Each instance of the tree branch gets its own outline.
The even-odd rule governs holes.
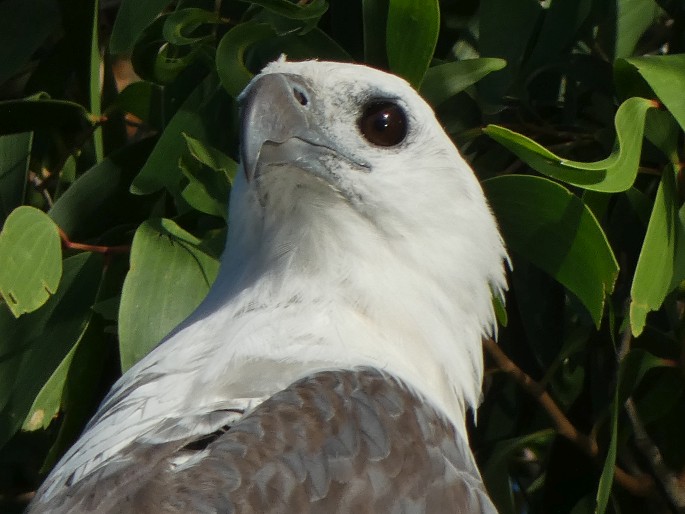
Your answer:
[[[534,397],[551,418],[556,430],[559,434],[572,442],[591,458],[598,458],[599,450],[596,441],[578,430],[575,427],[556,404],[552,398],[539,383],[535,381],[518,367],[500,348],[492,339],[484,339],[484,347],[501,370],[509,375],[533,397]],[[632,476],[616,465],[615,470],[615,481],[636,496],[647,496],[654,491],[654,480],[648,475]]]

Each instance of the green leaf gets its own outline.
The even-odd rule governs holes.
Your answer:
[[[675,260],[677,234],[681,231],[678,213],[678,200],[674,174],[670,166],[664,169],[657,193],[631,287],[630,322],[632,332],[636,337],[643,332],[648,313],[660,308],[670,290],[674,275],[674,270],[678,265]]]
[[[543,11],[539,2],[534,0],[480,0],[479,5],[478,45],[481,57],[496,57],[504,60],[509,64],[501,72],[488,77],[479,84],[479,89],[489,101],[501,103],[504,95],[512,88],[517,89],[520,85],[519,72],[531,45],[531,41],[536,33],[540,17]]]
[[[199,162],[207,166],[215,171],[221,172],[224,176],[229,185],[233,182],[238,166],[236,162],[227,155],[210,145],[205,144],[198,140],[193,138],[186,134],[183,134],[188,149],[193,157]]]
[[[63,390],[71,364],[74,355],[78,345],[77,341],[68,353],[57,367],[50,377],[43,385],[40,391],[36,397],[26,417],[22,426],[22,430],[27,431],[33,431],[47,428],[60,409]]]
[[[660,13],[660,9],[654,0],[618,0],[616,3],[615,41],[614,58],[626,57],[633,54],[636,45],[643,34]]]
[[[147,161],[133,181],[130,191],[136,194],[150,194],[164,187],[173,193],[179,192],[181,172],[178,166],[179,159],[185,150],[185,145],[181,133],[186,133],[200,140],[205,140],[209,139],[207,124],[210,118],[209,113],[216,110],[215,102],[219,99],[216,77],[210,75],[201,82],[186,99],[172,118],[157,142]]]
[[[236,98],[251,79],[253,75],[245,66],[244,55],[247,48],[257,42],[277,36],[275,30],[268,24],[242,23],[227,32],[218,45],[216,55],[217,70],[222,85],[232,97]]]
[[[601,321],[605,297],[611,293],[618,273],[618,264],[602,229],[590,210],[575,196],[562,186],[545,178],[522,175],[497,177],[483,182],[483,187],[499,222],[505,240],[509,248],[549,274],[576,295],[589,312],[598,327]]]
[[[188,185],[182,190],[181,195],[190,206],[201,212],[226,219],[229,190],[229,185],[222,174],[203,165],[191,157],[183,155],[180,160],[179,167],[189,181]]]
[[[599,482],[596,500],[597,504],[595,514],[604,514],[606,510],[608,503],[614,478],[614,474],[617,450],[618,420],[619,412],[618,389],[616,387],[611,409],[610,432],[610,442],[603,468]]]
[[[426,73],[420,89],[421,95],[434,107],[469,87],[490,73],[504,68],[506,64],[505,60],[494,58],[480,58],[446,63],[429,68]]]
[[[84,252],[64,260],[62,281],[57,291],[41,309],[16,319],[5,309],[0,309],[0,447],[23,425],[36,397],[84,332],[93,313],[90,309],[99,286],[102,269],[102,257]]]
[[[627,399],[631,396],[640,383],[647,372],[655,368],[662,367],[666,365],[663,359],[656,356],[646,350],[639,348],[634,348],[621,360],[617,384],[619,405],[623,405]]]
[[[292,19],[301,20],[318,19],[327,11],[328,7],[326,0],[314,0],[305,3],[301,2],[296,3],[286,0],[241,0],[241,1],[261,6],[268,10],[285,18]]]
[[[542,446],[549,445],[556,433],[550,429],[546,429],[522,436],[498,442],[492,452],[483,469],[483,475],[489,494],[495,503],[500,514],[514,514],[518,512],[514,506],[514,501],[512,493],[508,463],[511,456],[524,448],[536,445]]]
[[[101,107],[101,93],[102,85],[100,81],[100,72],[102,61],[100,54],[99,35],[99,8],[100,4],[99,0],[92,0],[92,16],[90,46],[89,88],[90,104],[90,112],[95,117],[100,117],[102,112]],[[93,133],[93,142],[95,150],[96,162],[100,162],[104,157],[103,136],[102,127],[97,127]]]
[[[61,21],[59,3],[55,0],[3,0],[0,4],[0,84],[4,83],[19,71],[28,63],[34,52],[38,50],[48,36],[58,29]],[[26,24],[30,22],[30,29]]]
[[[389,5],[386,35],[386,48],[390,70],[394,73],[406,79],[414,87],[418,89],[430,64],[436,46],[440,25],[440,13],[438,0],[390,0]]]
[[[30,156],[33,140],[33,132],[11,134],[13,135],[0,136],[0,224],[4,221],[11,211],[23,203],[28,178],[27,177]]]
[[[621,60],[635,70],[649,85],[659,99],[675,118],[683,130],[685,130],[685,97],[682,93],[682,85],[685,81],[685,54],[639,57]],[[624,70],[617,63],[617,75],[622,80],[631,80],[631,77],[626,75]]]
[[[43,212],[30,206],[23,206],[14,210],[7,219],[0,235],[0,260],[3,264],[0,268],[0,293],[16,318],[39,308],[56,292],[62,273],[61,241],[56,224]]]
[[[218,24],[221,20],[218,14],[204,9],[196,8],[187,8],[179,9],[170,14],[165,20],[163,27],[163,34],[165,39],[171,44],[180,46],[193,44],[213,37],[211,34],[194,37],[190,35],[201,26],[207,24]]]
[[[82,240],[98,237],[116,225],[137,225],[146,218],[151,208],[152,199],[132,195],[129,190],[132,180],[146,161],[156,139],[147,139],[129,145],[111,154],[101,162],[83,173],[55,203],[48,213],[54,222],[73,240]]]
[[[19,100],[0,101],[0,134],[7,134],[29,132],[44,129],[52,129],[68,133],[82,130],[93,125],[94,120],[84,107],[77,103],[67,101],[47,99],[44,94],[38,96]]]
[[[536,142],[522,135],[500,126],[488,125],[483,131],[505,147],[536,171],[548,176],[588,190],[604,192],[617,192],[624,191],[631,187],[637,174],[641,152],[646,113],[648,109],[656,107],[653,101],[642,98],[630,98],[621,105],[616,113],[615,122],[617,137],[616,148],[608,158],[595,162],[584,162],[567,160],[554,154]]]
[[[387,68],[386,38],[387,34],[378,28],[383,27],[387,27],[387,23],[389,4],[389,0],[362,0],[363,18],[363,33],[364,55],[365,62],[372,66],[383,68]]]
[[[161,121],[159,118],[162,111],[162,88],[156,84],[148,81],[139,81],[128,85],[117,97],[113,107],[132,114],[139,118],[143,121],[155,127],[159,127]]]
[[[170,0],[148,0],[144,1],[134,0],[122,0],[112,31],[109,47],[112,54],[130,54],[137,40],[142,34],[145,29],[170,2]]]
[[[131,269],[124,282],[119,315],[120,352],[122,369],[126,370],[151,350],[165,336],[197,307],[208,291],[218,271],[219,260],[202,248],[201,241],[179,227],[172,220],[155,219],[144,222],[138,229],[134,237],[131,255]]]

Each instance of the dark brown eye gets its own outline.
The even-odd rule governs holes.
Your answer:
[[[407,119],[404,110],[398,105],[389,101],[376,101],[367,105],[360,119],[359,124],[360,130],[364,137],[371,143],[378,146],[388,147],[397,145],[405,139],[407,132]]]

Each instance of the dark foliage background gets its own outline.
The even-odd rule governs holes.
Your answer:
[[[292,59],[315,58],[363,62],[405,76],[435,108],[440,120],[481,178],[511,252],[513,267],[498,346],[486,341],[489,361],[484,400],[471,438],[489,490],[502,513],[685,512],[685,384],[684,375],[685,183],[682,158],[685,117],[685,0],[144,0],[1,0],[0,5],[0,423],[0,512],[21,511],[43,476],[76,437],[113,381],[152,347],[199,303],[215,276],[226,231],[226,206],[237,159],[236,96],[261,65],[285,52]]]

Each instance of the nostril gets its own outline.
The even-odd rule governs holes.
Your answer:
[[[298,89],[293,89],[293,95],[298,102],[303,106],[306,106],[308,103],[308,99],[306,95],[301,91]]]

